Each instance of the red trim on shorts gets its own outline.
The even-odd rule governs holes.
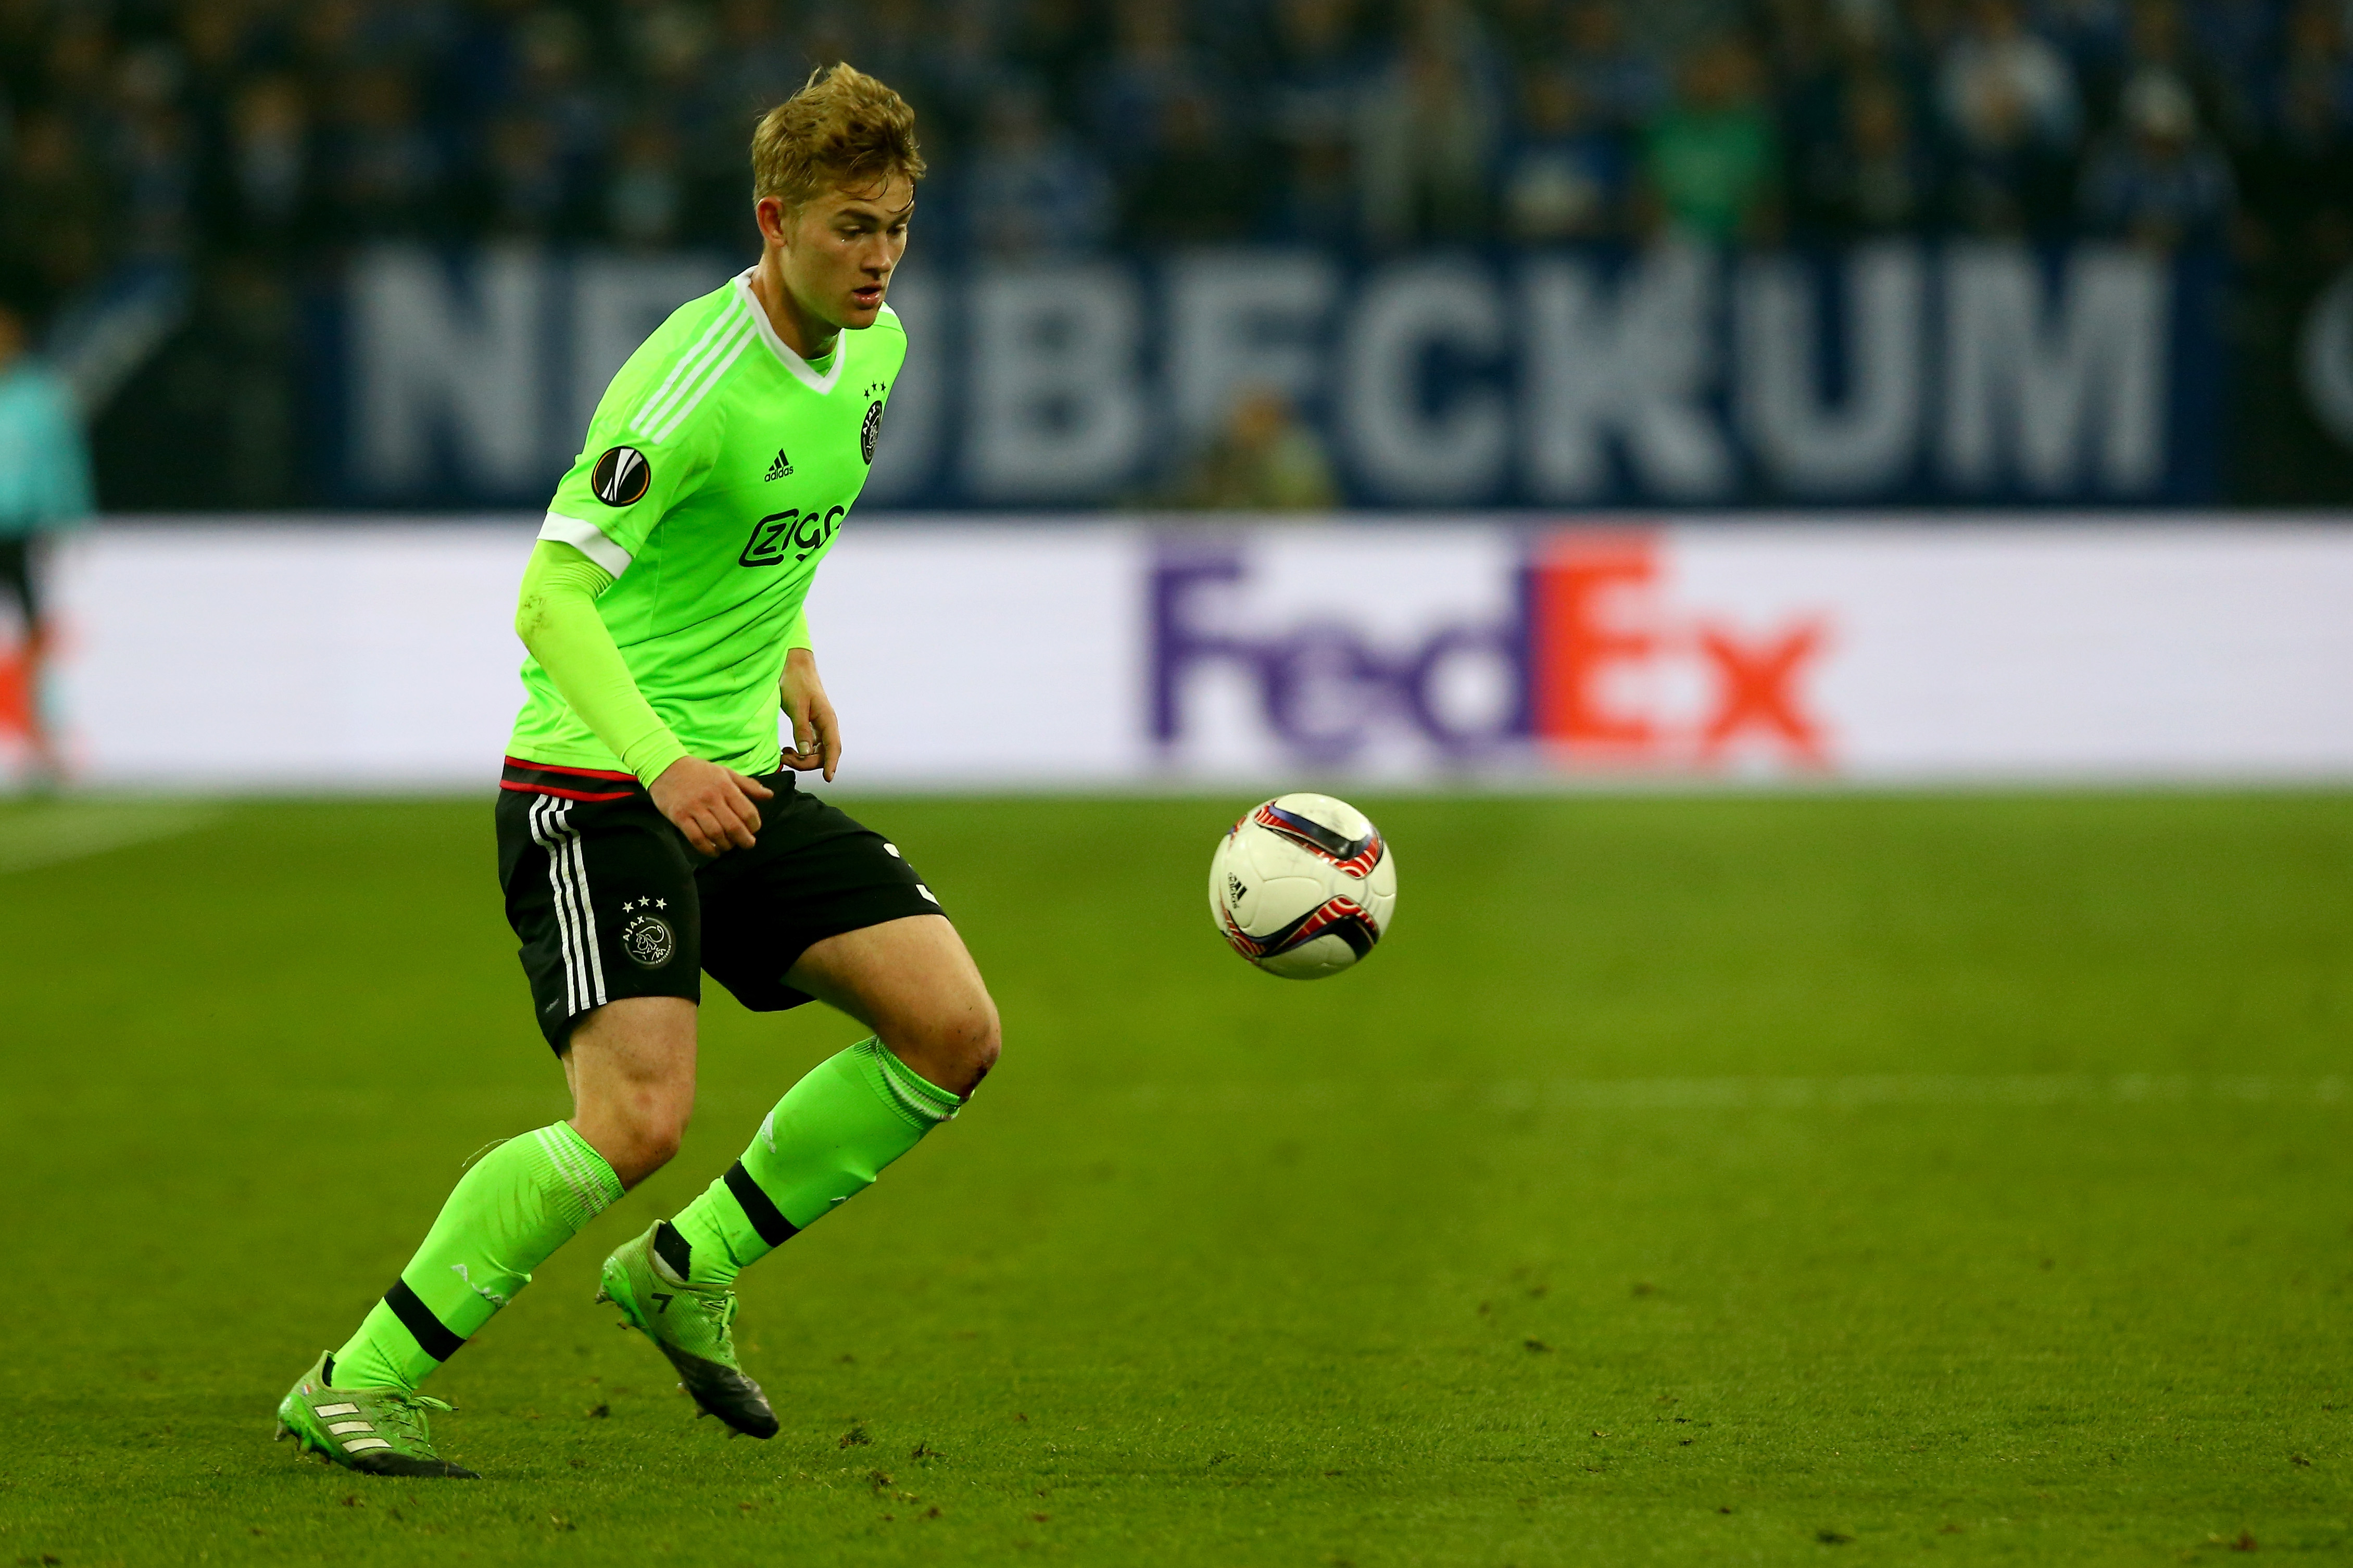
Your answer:
[[[538,771],[563,773],[575,776],[607,780],[628,780],[635,783],[636,774],[626,771],[594,770],[543,763],[508,755],[502,759],[507,765]]]
[[[607,802],[628,799],[637,792],[592,793],[501,780],[500,786],[501,790],[522,793],[533,793],[583,802]]]

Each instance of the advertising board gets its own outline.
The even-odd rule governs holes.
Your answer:
[[[1511,527],[1434,516],[1393,523],[1249,524],[857,522],[827,562],[809,605],[821,665],[846,726],[845,786],[1082,789],[1278,785],[1515,786],[1701,780],[2003,781],[2353,778],[2353,530],[2328,523],[1902,521],[1831,525],[1770,519]],[[79,778],[101,785],[392,790],[488,787],[519,695],[512,599],[534,528],[523,518],[452,524],[103,526],[72,544],[60,563],[64,655],[46,702],[63,726]],[[22,727],[28,695],[0,670],[0,744]]]

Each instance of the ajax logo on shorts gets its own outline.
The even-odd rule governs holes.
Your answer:
[[[650,465],[645,457],[634,447],[620,446],[607,449],[598,459],[592,474],[591,488],[596,496],[607,506],[627,507],[643,497],[650,482]]]
[[[642,968],[658,969],[667,964],[675,954],[677,945],[673,931],[665,920],[655,914],[639,912],[630,918],[620,933],[620,944],[623,952],[629,960]],[[636,906],[641,910],[654,900],[638,900]],[[625,914],[633,907],[626,901],[622,907]]]

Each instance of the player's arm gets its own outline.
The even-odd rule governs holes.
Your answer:
[[[822,768],[825,781],[832,782],[841,752],[838,718],[818,674],[808,634],[805,609],[797,614],[786,637],[786,660],[780,682],[781,705],[792,725],[793,749],[783,758],[788,767],[804,772]]]
[[[615,582],[612,574],[571,544],[542,539],[526,567],[518,604],[516,631],[575,714],[647,785],[656,805],[702,854],[715,855],[731,847],[750,847],[760,824],[755,802],[773,793],[747,775],[691,756],[642,695],[596,607],[596,598]]]

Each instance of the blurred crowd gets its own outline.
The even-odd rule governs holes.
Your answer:
[[[934,242],[995,254],[1258,238],[1377,248],[1438,242],[1641,239],[1670,227],[1720,240],[1808,243],[1894,232],[2119,236],[2155,245],[2229,241],[2247,250],[2318,241],[2342,250],[2345,192],[2353,189],[2353,72],[2347,0],[0,0],[0,239],[19,271],[68,292],[127,256],[246,252],[284,258],[375,238],[529,237],[651,247],[744,244],[744,143],[752,119],[819,62],[846,58],[898,86],[917,107],[934,171],[921,219]]]
[[[2303,301],[2353,253],[2353,0],[0,0],[0,289],[37,308],[72,303],[155,262],[193,283],[185,321],[98,436],[111,504],[273,506],[311,495],[302,299],[353,245],[393,238],[460,244],[500,239],[751,254],[744,144],[754,118],[823,62],[847,58],[898,87],[915,105],[932,169],[918,221],[928,255],[994,257],[1243,241],[1322,245],[1366,255],[1424,245],[1642,243],[1669,233],[1732,244],[1829,246],[1884,235],[2115,239],[2232,256],[2240,279],[2237,337],[2260,371],[2241,399],[2251,430],[2272,428],[2261,365],[2288,400],[2290,339]],[[1284,484],[1320,494],[1329,481],[1299,469]]]

